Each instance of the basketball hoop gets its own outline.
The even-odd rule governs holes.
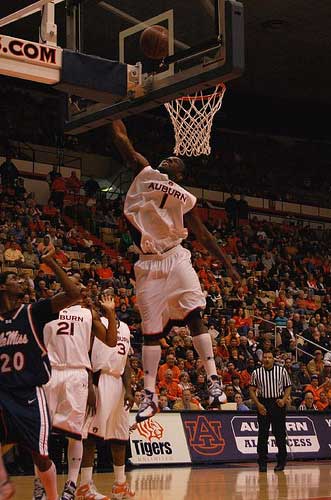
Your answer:
[[[203,90],[199,90],[193,95],[178,98],[165,104],[165,106],[170,116],[174,129],[176,146],[175,144],[174,153],[179,156],[191,156],[210,155],[211,150],[210,143],[211,130],[214,116],[221,107],[223,98],[226,89],[225,84],[221,83],[216,86],[213,92],[206,95],[203,94]]]

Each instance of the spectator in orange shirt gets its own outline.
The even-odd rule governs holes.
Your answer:
[[[125,303],[128,308],[130,304],[129,299],[127,296],[127,290],[124,288],[120,288],[119,290],[119,294],[117,295],[115,295],[115,306],[116,308],[120,306],[121,303]]]
[[[67,191],[66,183],[65,180],[60,173],[57,173],[51,185],[51,195],[50,199],[54,202],[55,207],[59,208],[62,212],[64,202],[64,198]]]
[[[65,253],[63,251],[59,245],[55,245],[55,251],[54,258],[61,266],[62,267],[67,268],[69,264],[69,259]]]
[[[78,194],[80,190],[81,186],[81,182],[76,175],[76,173],[75,171],[71,171],[71,176],[67,178],[66,179],[66,184],[68,191],[74,193],[74,194]]]
[[[234,343],[233,345],[232,341],[234,338],[236,342],[236,346],[239,346],[240,342],[240,336],[238,333],[236,328],[231,328],[231,330],[229,334],[225,336],[225,342],[227,346],[228,346],[232,345],[234,348]],[[231,321],[230,319],[230,321],[229,324]]]
[[[186,410],[204,410],[204,408],[200,405],[198,401],[192,397],[192,393],[190,389],[188,388],[187,388],[183,390],[181,399],[179,399],[175,402],[173,406],[173,410],[177,411]]]
[[[54,250],[54,245],[51,243],[50,238],[50,237],[46,235],[43,239],[43,241],[38,244],[37,249],[38,253],[41,255],[42,255],[51,251]]]
[[[131,371],[136,375],[137,379],[137,381],[141,380],[144,376],[143,370],[140,367],[138,358],[134,357],[131,357],[130,361]]]
[[[327,397],[325,391],[322,390],[319,394],[319,398],[320,398],[316,403],[317,409],[320,411],[324,411],[328,406],[329,402]]]
[[[232,378],[234,375],[239,377],[240,379],[240,375],[239,372],[235,369],[235,365],[231,362],[228,362],[227,364],[227,368],[223,371],[222,378],[223,385],[232,384]]]
[[[108,265],[108,261],[103,259],[102,264],[100,269],[99,267],[96,271],[100,279],[101,286],[103,284],[108,284],[113,277],[113,272],[109,266]]]
[[[165,373],[170,369],[173,375],[173,380],[178,383],[179,379],[180,371],[178,367],[177,367],[175,363],[176,359],[174,355],[173,354],[169,354],[166,358],[166,363],[160,366],[159,370],[158,371],[158,378],[160,382],[164,380],[165,378]]]
[[[314,402],[318,401],[320,397],[319,389],[318,384],[319,384],[319,380],[318,375],[315,374],[311,376],[311,383],[305,386],[304,389],[304,393],[310,392],[313,394],[314,398]]]
[[[174,381],[172,369],[168,369],[165,371],[164,378],[159,382],[158,386],[159,390],[163,388],[167,390],[167,392],[169,403],[173,404],[176,400],[180,398],[182,394],[182,390],[178,383]]]
[[[295,302],[295,308],[296,312],[301,312],[305,314],[318,309],[319,306],[314,301],[309,295],[306,299],[305,296],[305,292],[302,290],[300,290],[297,298]]]
[[[220,356],[221,357],[223,361],[227,361],[229,359],[230,355],[230,354],[225,342],[225,338],[224,337],[219,340],[217,351],[218,356]]]
[[[245,334],[248,330],[252,325],[252,321],[250,317],[246,317],[245,314],[243,307],[239,307],[236,313],[232,318],[235,322],[235,327],[239,329],[240,328]]]
[[[253,358],[248,358],[247,362],[247,366],[246,369],[242,370],[240,374],[240,382],[241,387],[244,391],[248,390],[250,383],[251,379],[251,375],[255,368],[255,362]],[[247,391],[245,395],[248,395]]]

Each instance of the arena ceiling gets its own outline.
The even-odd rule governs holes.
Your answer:
[[[331,3],[313,0],[291,0],[283,2],[276,0],[243,0],[245,7],[246,70],[244,76],[228,84],[231,91],[230,106],[234,110],[233,115],[226,109],[230,124],[237,119],[239,112],[244,122],[248,125],[262,113],[258,120],[274,122],[277,129],[283,123],[285,127],[292,121],[302,126],[304,121],[313,130],[321,130],[325,139],[330,133],[321,123],[324,114],[327,120],[331,107],[331,66],[330,62],[331,46]],[[39,37],[37,28],[40,16],[37,14],[1,30],[1,32],[35,40]],[[32,0],[15,0],[15,2],[0,2],[0,17],[5,16],[13,10],[13,4],[18,9],[32,3]],[[64,5],[56,6],[60,45],[64,45]],[[90,3],[95,2],[96,26],[98,17],[108,14],[97,6],[97,0],[86,0]],[[207,0],[192,0],[201,3],[201,9]]]

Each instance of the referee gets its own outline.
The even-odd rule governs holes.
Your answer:
[[[285,368],[274,364],[274,358],[272,352],[264,352],[263,357],[263,365],[253,371],[249,390],[250,396],[257,408],[259,429],[258,434],[258,443],[257,448],[259,468],[259,472],[267,472],[267,466],[268,442],[270,423],[271,423],[276,442],[278,448],[276,471],[283,471],[285,467],[287,458],[286,441],[286,403],[291,391],[291,381]]]

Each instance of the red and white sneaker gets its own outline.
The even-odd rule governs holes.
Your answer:
[[[90,482],[82,485],[77,489],[76,494],[76,500],[110,500],[110,498],[98,492],[94,483],[92,481]]]
[[[111,499],[114,500],[123,500],[132,498],[135,496],[135,492],[132,490],[127,482],[121,484],[117,483],[114,483],[112,490]]]

